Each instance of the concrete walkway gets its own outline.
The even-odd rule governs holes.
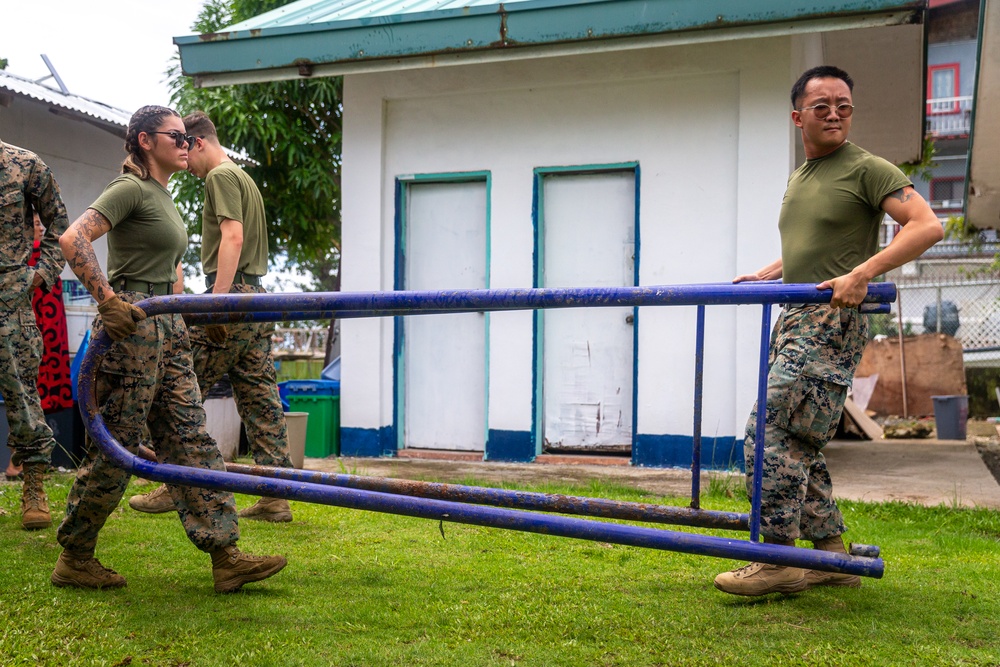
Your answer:
[[[927,505],[976,506],[1000,509],[1000,488],[972,443],[934,440],[883,440],[879,441],[833,441],[825,450],[837,498],[873,501],[903,501]],[[309,470],[468,484],[483,480],[498,483],[566,483],[585,486],[592,478],[641,489],[655,494],[689,496],[691,491],[691,472],[681,469],[638,468],[627,465],[598,465],[588,462],[588,457],[563,457],[564,463],[538,463],[520,464],[426,458],[353,458],[307,459],[305,466]],[[742,485],[742,475],[713,472],[702,474],[702,489],[707,490],[712,485]]]
[[[970,442],[933,440],[883,440],[879,441],[833,441],[824,449],[837,497],[857,500],[884,501],[897,500],[927,505],[976,506],[1000,509],[1000,486],[984,463],[975,445]]]

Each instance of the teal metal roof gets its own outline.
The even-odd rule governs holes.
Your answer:
[[[439,12],[463,12],[467,9],[485,6],[494,12],[499,3],[494,0],[300,0],[241,23],[229,27],[228,32],[246,30],[352,21],[365,22]],[[505,7],[528,0],[510,0],[504,3]]]
[[[309,76],[315,67],[323,67],[323,73],[336,73],[337,67],[381,60],[483,52],[507,52],[525,47],[544,47],[561,44],[591,45],[621,38],[641,38],[676,33],[795,23],[875,18],[885,24],[920,23],[928,0],[680,0],[514,0],[498,4],[495,0],[300,0],[216,33],[173,38],[179,47],[183,72],[196,78],[245,73],[244,81],[278,69]]]

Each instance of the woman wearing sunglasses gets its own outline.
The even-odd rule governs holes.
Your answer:
[[[100,306],[92,334],[105,330],[114,342],[102,360],[96,380],[97,399],[104,420],[114,437],[132,452],[136,452],[147,425],[162,462],[218,470],[226,469],[219,450],[205,429],[206,419],[193,366],[188,333],[180,315],[170,314],[149,317],[133,303],[149,297],[179,291],[178,270],[188,239],[184,223],[167,188],[169,177],[187,169],[188,150],[193,140],[185,132],[181,118],[173,109],[147,105],[133,114],[127,130],[122,174],[110,183],[99,198],[64,233],[59,242],[70,266]],[[99,589],[126,586],[125,578],[101,564],[94,556],[99,531],[124,494],[131,474],[112,465],[92,442],[68,498],[66,514],[56,536],[64,549],[50,578],[55,585]],[[244,584],[272,576],[286,565],[282,556],[258,557],[243,554],[235,545],[239,534],[233,494],[183,486],[169,487],[187,536],[197,547],[211,555],[216,592],[234,592]],[[107,277],[102,272],[91,243],[107,233],[108,244]]]

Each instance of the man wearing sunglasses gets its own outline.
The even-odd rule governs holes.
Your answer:
[[[35,289],[53,285],[66,263],[57,241],[68,225],[67,213],[57,184],[48,166],[34,153],[0,141],[0,238],[4,239],[0,253],[0,395],[5,400],[13,465],[23,465],[23,480],[21,505],[22,527],[28,530],[45,528],[51,525],[51,517],[43,482],[55,442],[52,431],[45,420],[37,387],[43,344],[32,307],[31,296]],[[40,240],[40,258],[34,267],[27,266],[33,250],[35,211],[47,230]]]
[[[249,175],[229,159],[220,144],[214,124],[205,113],[198,111],[183,118],[187,134],[174,139],[189,142],[188,171],[205,182],[202,243],[202,263],[209,292],[217,294],[236,293],[262,293],[261,278],[267,271],[268,247],[264,205],[259,189]],[[238,410],[246,430],[255,464],[291,468],[285,418],[277,387],[271,341],[272,323],[240,323],[231,325],[213,324],[189,327],[195,368],[202,396],[225,374],[229,374]],[[239,513],[240,518],[277,522],[292,521],[288,500],[265,497]],[[174,512],[173,500],[165,485],[151,492],[131,497],[129,503],[132,508],[147,513]]]
[[[853,79],[838,67],[822,66],[807,70],[791,88],[792,122],[800,129],[806,160],[789,178],[778,221],[782,257],[754,273],[736,277],[733,282],[782,279],[786,283],[811,283],[821,290],[832,290],[830,304],[785,305],[772,333],[767,387],[760,531],[767,543],[794,546],[796,538],[812,542],[816,549],[846,554],[842,534],[847,530],[833,497],[831,479],[821,450],[836,431],[849,387],[867,341],[867,322],[857,309],[874,278],[915,259],[944,236],[940,221],[899,168],[847,141],[854,113]],[[861,586],[858,576],[757,563],[717,575],[714,586],[727,593],[752,596],[802,591],[815,586]],[[757,405],[746,427],[745,456],[748,491],[752,486]],[[887,248],[878,251],[878,230],[886,213],[902,227]]]

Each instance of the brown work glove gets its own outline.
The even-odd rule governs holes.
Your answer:
[[[228,335],[225,325],[217,324],[206,324],[205,327],[206,333],[208,337],[213,343],[220,344],[224,343],[226,340]]]
[[[137,329],[136,322],[146,319],[147,315],[143,310],[132,304],[122,301],[118,295],[113,295],[110,299],[99,305],[98,309],[101,316],[104,328],[114,341],[119,341],[134,333]]]

